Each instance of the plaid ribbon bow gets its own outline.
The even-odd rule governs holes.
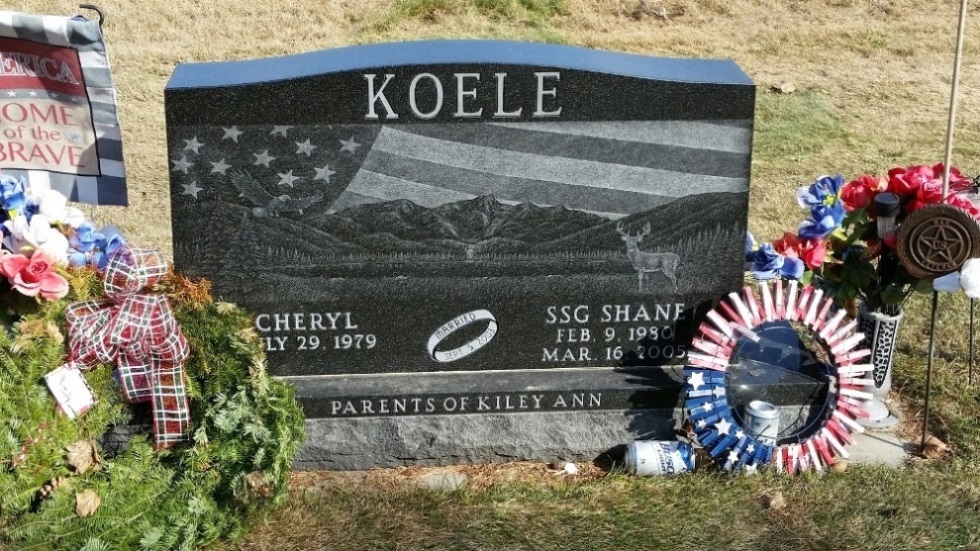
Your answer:
[[[159,281],[167,272],[167,265],[162,253],[154,250],[130,248],[122,245],[113,255],[106,269],[104,287],[107,299],[78,302],[70,306],[65,314],[68,325],[71,361],[84,369],[90,369],[104,362],[117,365],[117,377],[127,401],[131,403],[151,401],[154,421],[154,439],[156,449],[169,447],[186,439],[190,418],[182,363],[189,354],[188,344],[174,317],[170,303],[165,296],[141,293],[143,289]]]

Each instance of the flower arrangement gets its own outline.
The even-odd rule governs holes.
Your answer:
[[[933,166],[920,165],[892,168],[885,176],[865,174],[846,184],[842,176],[822,176],[812,184],[797,190],[797,200],[809,213],[795,232],[785,232],[781,238],[757,246],[750,236],[747,245],[746,261],[750,263],[748,269],[756,279],[787,278],[812,282],[847,305],[860,298],[870,311],[897,314],[913,291],[931,291],[931,281],[918,279],[910,275],[899,262],[895,250],[897,230],[908,215],[929,205],[942,203],[943,164]],[[963,193],[972,189],[972,181],[954,167],[950,167],[948,203],[969,212],[974,218],[980,218],[980,211]]]
[[[112,253],[125,242],[119,230],[110,225],[97,230],[79,209],[68,206],[66,196],[55,190],[32,190],[23,177],[19,179],[0,174],[0,202],[2,226],[2,249],[0,253],[0,272],[7,280],[14,290],[26,296],[49,300],[61,300],[68,292],[68,281],[59,272],[70,265],[76,267],[91,266],[101,270],[105,268]]]

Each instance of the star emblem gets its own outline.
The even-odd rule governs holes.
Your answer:
[[[938,264],[946,264],[954,261],[954,258],[958,252],[958,242],[955,235],[948,235],[946,225],[938,224],[924,230],[921,235],[920,241],[923,245],[923,252],[926,260]]]
[[[750,454],[754,453],[755,449],[755,445],[751,444],[747,446],[746,451],[746,452]]]
[[[719,433],[723,435],[728,435],[731,427],[733,425],[724,418],[714,424]]]
[[[263,165],[268,168],[270,162],[276,159],[276,157],[270,156],[268,149],[261,153],[253,154],[256,158],[256,161],[252,164],[257,165]]]
[[[739,459],[739,455],[737,451],[733,450],[728,454],[727,460],[733,464],[737,463]]]
[[[713,404],[709,402],[704,405],[704,410],[705,412],[709,412],[713,410],[714,408]]]
[[[60,97],[60,95],[56,93],[51,93],[50,96],[51,99],[59,99]]]
[[[12,90],[11,90],[7,92],[7,95],[10,97],[14,97],[16,96],[16,92]]]
[[[284,173],[280,173],[276,174],[281,178],[277,184],[278,185],[288,185],[294,188],[293,183],[301,178],[293,175],[293,171],[291,168],[288,172]]]
[[[188,162],[185,156],[180,157],[182,158],[176,160],[172,160],[173,165],[172,171],[175,172],[180,171],[186,174],[188,173],[188,169],[194,164],[189,162]]]
[[[286,138],[288,130],[292,128],[292,126],[288,126],[274,125],[270,134],[271,136],[280,135]]]
[[[695,372],[688,377],[688,382],[693,388],[696,392],[700,386],[705,386],[704,375],[702,372]]]
[[[243,132],[239,130],[237,126],[227,127],[229,128],[222,127],[224,134],[222,139],[228,139],[238,144],[238,138]]]
[[[198,141],[197,136],[195,136],[189,140],[184,140],[186,144],[183,151],[192,151],[196,154],[199,153],[199,150],[204,144]]]
[[[73,96],[71,101],[74,103],[81,103],[82,101],[83,100],[79,97],[77,96]]]
[[[348,140],[339,140],[342,145],[340,149],[340,152],[347,151],[353,154],[356,153],[356,149],[362,145],[356,142],[353,136]]]
[[[38,93],[37,92],[32,90],[32,91],[29,92],[29,95],[32,97],[37,97]]]
[[[697,421],[696,425],[699,429],[703,429],[707,427],[707,423],[704,419],[700,419],[702,420]]]
[[[743,430],[739,429],[735,434],[735,437],[739,439],[741,439],[745,437],[745,434]]]
[[[75,131],[71,131],[67,136],[68,141],[73,144],[78,143],[81,139],[81,135],[79,132]]]
[[[720,397],[725,395],[726,392],[724,388],[720,386],[716,386],[712,391],[712,394],[716,397]]]
[[[311,144],[309,138],[304,142],[294,142],[297,146],[296,154],[304,154],[311,157],[312,152],[317,146]]]
[[[194,200],[198,198],[198,193],[204,189],[198,186],[196,181],[193,181],[189,184],[183,184],[182,187],[184,188],[183,195],[193,196]]]
[[[224,158],[223,158],[217,162],[209,162],[212,166],[211,173],[219,173],[226,176],[226,171],[232,166],[226,163]]]
[[[313,180],[321,179],[330,184],[330,176],[336,173],[334,171],[330,170],[329,165],[326,165],[322,168],[318,168],[314,167],[315,173]]]

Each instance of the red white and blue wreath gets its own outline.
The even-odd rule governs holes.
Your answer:
[[[845,445],[854,445],[852,433],[865,431],[855,419],[868,416],[862,401],[872,398],[863,388],[874,383],[863,375],[872,369],[872,364],[858,363],[870,355],[870,350],[858,347],[864,337],[857,329],[856,319],[845,322],[846,311],[835,308],[831,298],[825,298],[822,290],[788,281],[788,293],[784,293],[783,280],[775,280],[775,292],[770,291],[769,282],[761,281],[758,286],[761,303],[748,285],[740,293],[731,293],[709,312],[692,344],[697,351],[689,353],[689,364],[685,369],[685,411],[701,446],[728,471],[735,473],[740,471],[753,472],[760,466],[773,462],[778,471],[793,474],[810,469],[820,471],[834,463],[837,457],[849,458]],[[775,321],[799,322],[814,332],[814,339],[829,351],[829,374],[835,384],[830,385],[829,408],[822,420],[823,425],[803,440],[772,446],[747,433],[734,418],[727,400],[725,384],[726,372],[737,341],[743,336],[756,341],[760,338],[753,330],[764,323]]]

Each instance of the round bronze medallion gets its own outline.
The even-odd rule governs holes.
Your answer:
[[[930,279],[956,271],[969,259],[980,255],[980,224],[967,212],[951,205],[940,204],[925,207],[911,214],[900,227],[897,238],[897,254],[902,266],[914,277],[921,279]]]

